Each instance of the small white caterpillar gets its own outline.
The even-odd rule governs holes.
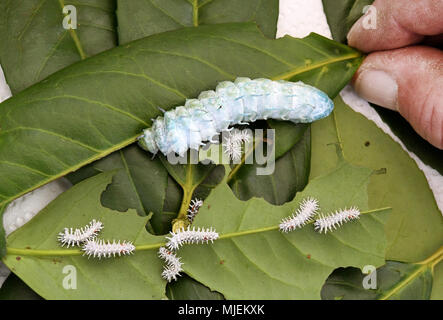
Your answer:
[[[308,222],[310,221],[312,217],[316,214],[319,207],[316,199],[312,198],[308,198],[303,200],[300,206],[295,213],[291,216],[283,219],[279,226],[281,232],[289,232],[302,227]]]
[[[180,272],[183,271],[182,267],[182,263],[180,262],[180,258],[178,257],[172,252],[168,250],[164,247],[160,247],[158,254],[161,259],[162,259],[166,262],[166,266],[164,266],[164,269],[161,276],[169,282],[173,280],[177,280],[177,277],[180,276]]]
[[[203,201],[199,199],[193,199],[191,202],[189,207],[187,211],[188,212],[187,217],[190,223],[192,224],[194,219],[198,212],[200,208],[203,204]]]
[[[339,210],[332,214],[326,215],[320,215],[320,217],[314,222],[315,230],[321,233],[323,232],[326,233],[329,231],[332,231],[336,229],[344,223],[359,218],[360,214],[359,208],[354,207],[349,208],[351,209],[343,209]]]
[[[239,76],[234,82],[226,81],[219,83],[215,91],[205,91],[200,94],[197,99],[188,99],[184,106],[179,106],[164,113],[164,115],[155,119],[151,128],[145,129],[139,139],[139,145],[144,149],[154,154],[159,151],[166,155],[175,152],[182,157],[189,148],[198,150],[203,145],[203,141],[213,141],[214,136],[234,125],[245,124],[261,119],[289,120],[295,123],[309,123],[328,116],[333,109],[334,105],[328,95],[316,88],[300,82],[291,82],[282,80],[274,81],[267,79],[257,79],[253,80]]]
[[[219,235],[213,228],[202,229],[200,228],[196,229],[194,226],[192,229],[189,225],[186,229],[182,228],[177,232],[170,232],[171,237],[165,237],[168,241],[166,245],[169,250],[175,250],[179,249],[182,245],[186,244],[201,243],[208,243],[210,240],[212,244],[214,240],[218,239]]]
[[[89,257],[100,258],[98,259],[105,258],[109,258],[112,256],[114,257],[124,255],[132,254],[135,250],[135,246],[129,241],[125,241],[121,242],[119,239],[117,243],[114,239],[113,241],[98,240],[92,239],[94,240],[88,240],[84,245],[82,249],[85,253],[82,255],[87,255],[89,259]]]
[[[244,142],[248,143],[252,138],[251,134],[246,130],[241,131],[237,129],[227,135],[222,145],[224,151],[230,158],[232,161],[236,162],[241,160],[242,152],[242,143]]]
[[[74,245],[78,246],[82,243],[86,242],[86,241],[94,239],[97,235],[103,228],[103,224],[101,222],[94,219],[87,225],[79,229],[77,227],[76,229],[70,228],[65,228],[64,231],[58,234],[58,239],[61,243],[62,247],[67,245],[67,248]]]

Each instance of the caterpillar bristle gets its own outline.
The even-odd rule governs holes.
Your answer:
[[[203,201],[197,198],[192,200],[187,211],[187,217],[190,223],[192,224],[194,220],[196,215],[197,215],[200,208],[203,204]]]
[[[173,280],[177,280],[177,277],[180,276],[180,272],[183,271],[182,267],[182,263],[180,262],[180,258],[175,255],[175,254],[164,247],[160,247],[158,253],[159,257],[164,260],[166,264],[162,273],[162,277],[168,281],[169,283]]]
[[[182,228],[176,232],[170,232],[171,237],[166,237],[167,241],[166,247],[171,251],[179,249],[182,245],[186,244],[190,244],[209,243],[210,240],[212,244],[214,240],[218,239],[219,235],[213,228],[202,229],[200,228],[196,229],[195,227],[191,228],[189,225],[186,229]]]
[[[324,232],[325,233],[335,230],[343,224],[352,220],[359,219],[360,213],[359,209],[356,207],[352,207],[348,209],[341,209],[332,214],[325,215],[321,215],[314,223],[315,230],[320,233]]]
[[[101,222],[94,219],[87,225],[78,229],[69,228],[65,228],[64,231],[58,234],[58,240],[61,244],[62,247],[67,246],[68,249],[71,246],[78,246],[86,241],[94,239],[103,228],[103,224]]]
[[[311,220],[312,217],[316,214],[319,207],[317,199],[311,198],[306,198],[301,202],[300,206],[297,210],[293,215],[282,220],[279,226],[280,231],[286,233],[302,227]]]
[[[132,254],[135,250],[135,246],[129,241],[122,241],[124,242],[113,240],[114,241],[97,240],[93,239],[86,242],[83,247],[84,255],[91,257],[100,259],[102,258],[107,258],[119,256]]]

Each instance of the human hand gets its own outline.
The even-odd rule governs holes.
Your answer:
[[[423,44],[428,43],[443,44],[443,0],[376,0],[374,3],[377,20],[375,29],[365,28],[365,16],[361,17],[353,26],[347,36],[349,45],[369,54],[353,78],[353,84],[358,94],[367,100],[378,105],[397,111],[405,118],[421,136],[439,149],[443,149],[443,51]]]

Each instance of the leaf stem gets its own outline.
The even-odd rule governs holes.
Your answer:
[[[196,27],[199,25],[199,11],[198,0],[193,0],[192,7],[193,5],[193,26]]]

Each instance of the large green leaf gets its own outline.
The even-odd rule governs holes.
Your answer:
[[[2,180],[0,187],[0,205],[89,163],[133,143],[143,128],[150,125],[148,120],[159,115],[158,106],[168,109],[183,102],[186,97],[195,97],[200,91],[214,87],[220,80],[233,79],[239,75],[291,80],[298,79],[318,86],[334,97],[347,82],[361,61],[359,53],[347,47],[314,34],[301,40],[287,37],[276,40],[270,40],[263,37],[254,25],[249,23],[207,26],[188,28],[153,36],[108,51],[66,68],[40,83],[29,88],[0,105],[0,173]]]
[[[10,235],[7,240],[8,247],[23,248],[17,252],[5,255],[3,262],[29,286],[40,295],[47,299],[161,299],[164,295],[166,282],[159,276],[162,270],[162,263],[154,250],[138,252],[133,256],[102,260],[92,259],[79,255],[71,255],[72,251],[77,254],[77,249],[62,249],[57,241],[57,234],[62,231],[64,227],[73,227],[86,225],[92,218],[101,220],[105,227],[100,233],[100,237],[104,239],[117,239],[133,241],[135,245],[140,244],[148,245],[161,242],[164,238],[147,233],[145,227],[149,217],[139,217],[134,209],[122,213],[102,207],[100,201],[100,195],[112,178],[112,172],[97,175],[76,185],[53,201],[27,224]],[[66,290],[63,286],[63,279],[68,275],[62,271],[68,265],[76,267],[77,283],[77,290]],[[29,250],[35,250],[33,255],[29,255]]]
[[[126,0],[117,0],[118,6],[117,12],[119,41],[121,43],[125,43],[148,36],[166,31],[187,27],[209,24],[216,24],[232,22],[245,22],[252,21],[256,22],[264,34],[270,38],[274,38],[276,33],[278,15],[279,11],[278,0],[244,0],[240,1],[236,0],[150,0],[146,1]]]
[[[442,259],[443,247],[428,261],[418,264],[413,264],[391,261],[387,261],[386,265],[381,267],[376,270],[372,285],[375,285],[375,289],[365,289],[363,286],[364,279],[367,275],[363,274],[360,269],[350,268],[341,268],[336,270],[327,280],[322,290],[322,299],[362,299],[367,300],[371,299],[390,300],[429,300],[433,284],[432,274],[435,263]]]
[[[246,202],[237,199],[230,188],[223,183],[216,187],[207,199],[195,221],[196,226],[213,226],[222,235],[212,246],[188,246],[179,250],[184,262],[183,267],[188,274],[213,290],[220,292],[228,299],[305,299],[320,298],[320,290],[325,280],[333,270],[341,265],[361,267],[368,264],[379,266],[384,264],[384,256],[386,241],[384,235],[384,226],[387,210],[377,210],[371,214],[363,214],[358,222],[348,224],[335,232],[325,235],[316,233],[311,225],[286,235],[278,231],[278,225],[281,219],[290,215],[303,198],[312,196],[318,199],[323,213],[342,207],[355,205],[360,207],[363,211],[368,209],[367,187],[372,171],[366,168],[356,167],[342,161],[337,168],[324,176],[311,180],[305,190],[297,195],[293,201],[281,206],[274,206],[261,199],[254,198]]]
[[[113,181],[102,195],[101,199],[104,206],[119,211],[125,211],[131,208],[136,209],[139,215],[146,216],[150,213],[155,213],[150,221],[151,225],[156,226],[161,225],[161,217],[167,184],[167,172],[159,159],[151,159],[142,149],[134,145],[118,151],[108,156],[89,165],[79,172],[75,172],[68,176],[71,182],[76,183],[98,173],[120,169],[114,176]],[[154,227],[151,231],[159,229]]]
[[[84,0],[80,1],[60,0],[28,0],[26,1],[0,1],[0,63],[4,71],[7,82],[14,94],[45,78],[49,75],[77,61],[114,47],[116,43],[115,0]],[[64,16],[62,9],[66,5],[74,5],[77,10],[77,29],[64,29],[62,23]]]
[[[367,120],[364,116],[355,112],[344,103],[341,98],[336,98],[334,111],[332,116],[314,123],[311,127],[312,137],[312,152],[311,177],[315,177],[335,167],[337,159],[334,148],[331,144],[338,144],[337,131],[341,138],[341,142],[345,158],[352,163],[378,170],[380,174],[374,175],[371,179],[369,187],[369,205],[376,207],[391,206],[393,211],[387,224],[387,232],[388,244],[387,259],[405,262],[418,262],[428,257],[440,247],[443,242],[443,219],[423,172],[418,168],[416,164],[402,148],[372,122]]]

